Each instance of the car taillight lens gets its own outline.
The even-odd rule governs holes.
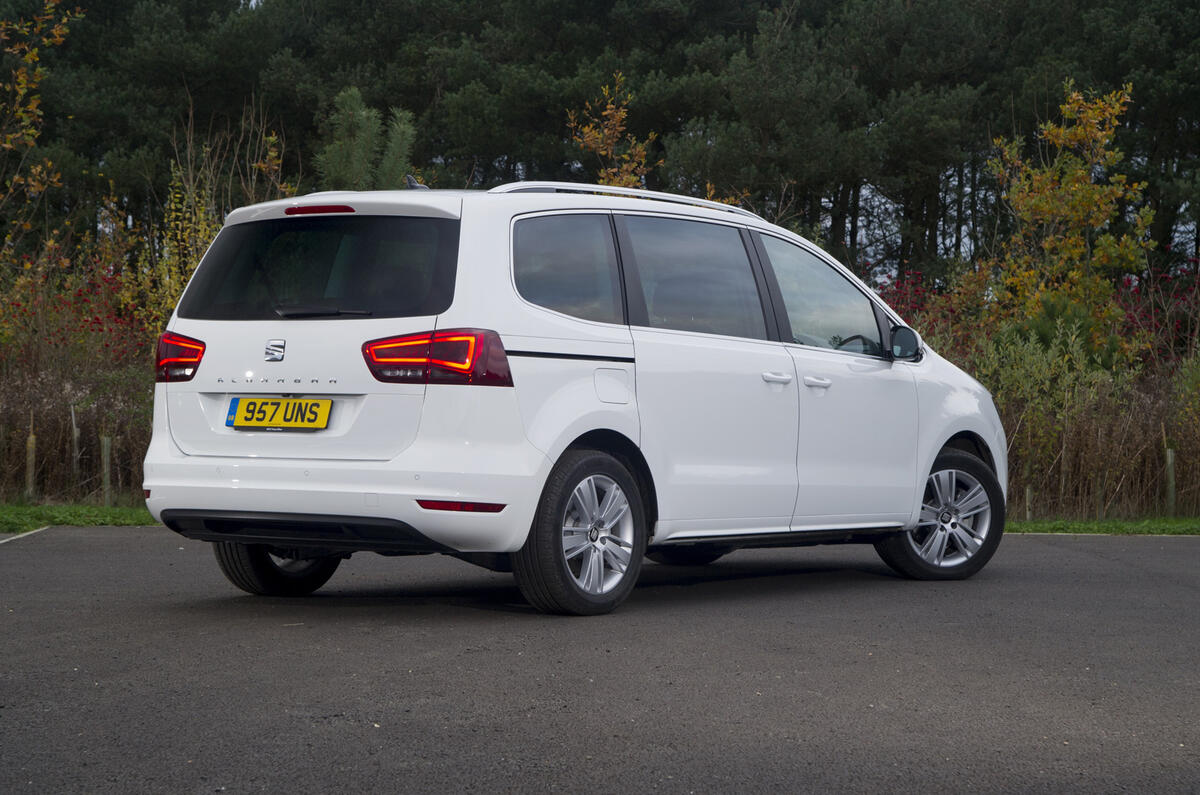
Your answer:
[[[513,383],[506,354],[499,336],[495,331],[476,329],[451,329],[372,340],[363,344],[362,353],[368,367],[376,380],[393,383],[422,383],[455,384],[512,387]]]
[[[205,352],[205,342],[170,332],[165,332],[160,337],[157,345],[156,366],[156,382],[180,382],[189,381],[193,378]]]

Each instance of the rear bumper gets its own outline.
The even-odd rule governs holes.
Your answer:
[[[301,546],[309,539],[342,551],[397,551],[514,552],[524,544],[551,462],[528,443],[501,449],[416,443],[398,459],[384,462],[238,458],[183,455],[165,434],[155,433],[145,459],[144,486],[150,493],[146,503],[153,517],[191,538]],[[417,499],[504,504],[498,514],[424,509]]]
[[[348,516],[315,516],[300,514],[167,509],[161,512],[162,521],[169,528],[188,538],[213,542],[217,541],[303,548],[316,548],[336,552],[369,551],[396,554],[416,554],[454,551],[443,545],[432,541],[404,522],[374,517]]]

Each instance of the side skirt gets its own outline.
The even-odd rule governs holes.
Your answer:
[[[853,530],[805,531],[778,533],[748,534],[738,534],[684,538],[673,538],[666,543],[654,545],[651,549],[681,546],[719,546],[733,549],[742,548],[797,547],[831,544],[873,543],[887,536],[905,532],[903,528],[893,527],[879,528],[857,528]]]

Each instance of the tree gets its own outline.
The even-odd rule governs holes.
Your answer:
[[[0,19],[0,46],[8,76],[0,85],[0,215],[6,215],[11,227],[5,236],[6,246],[30,228],[29,218],[46,190],[59,184],[61,178],[50,160],[35,157],[35,148],[43,129],[43,113],[39,88],[47,73],[41,62],[42,49],[62,45],[72,22],[83,16],[80,10],[59,11],[60,0],[43,0],[41,7],[32,17],[15,21]]]
[[[380,112],[367,106],[358,88],[350,87],[341,91],[334,100],[334,108],[327,120],[329,141],[316,157],[316,165],[322,188],[329,190],[364,190],[403,187],[405,175],[412,172],[410,161],[412,146],[416,134],[412,113],[396,108],[391,109],[389,122],[385,131]]]
[[[1131,85],[1105,95],[1086,95],[1068,81],[1060,110],[1063,121],[1043,123],[1039,132],[1041,147],[1036,161],[1025,157],[1015,142],[996,139],[999,155],[990,163],[1015,229],[1002,245],[996,265],[1001,277],[997,297],[1002,316],[1030,319],[1035,323],[1064,315],[1090,319],[1095,324],[1092,342],[1099,345],[1102,336],[1112,334],[1120,314],[1113,300],[1113,284],[1122,276],[1144,272],[1147,252],[1154,246],[1148,235],[1154,212],[1141,204],[1143,183],[1133,183],[1116,170],[1124,157],[1113,145],[1113,138],[1131,98]]]

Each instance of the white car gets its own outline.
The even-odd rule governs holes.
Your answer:
[[[1006,441],[992,398],[982,386],[928,348],[873,292],[815,245],[744,210],[683,196],[609,187],[525,182],[479,191],[416,190],[319,194],[240,208],[231,215],[201,262],[158,345],[153,437],[145,461],[145,498],[154,517],[184,536],[213,542],[219,566],[234,585],[255,594],[302,595],[321,587],[353,551],[403,555],[439,552],[513,574],[525,598],[544,611],[590,615],[612,610],[632,592],[645,556],[661,564],[702,565],[738,548],[866,541],[897,573],[923,579],[965,578],[982,568],[999,544],[1005,519]]]

